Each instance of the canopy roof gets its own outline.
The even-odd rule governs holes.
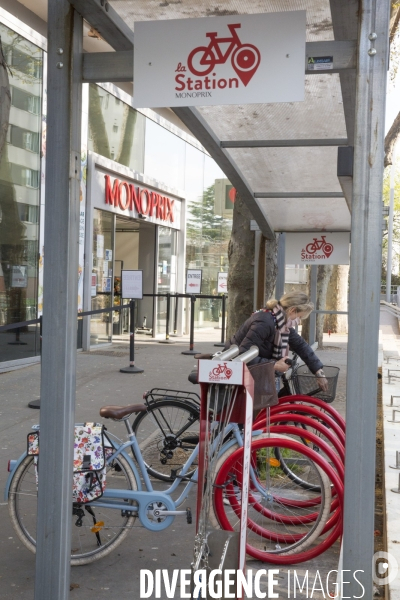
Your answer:
[[[326,230],[349,231],[351,219],[349,205],[346,201],[337,174],[337,146],[303,146],[302,140],[330,140],[339,145],[352,144],[352,132],[346,128],[345,108],[343,98],[355,84],[355,68],[343,70],[342,85],[339,72],[329,72],[305,75],[305,102],[199,107],[197,112],[214,134],[217,142],[281,141],[288,140],[295,147],[261,147],[225,148],[225,152],[247,184],[256,204],[261,210],[254,215],[259,225],[266,232],[268,224],[275,231],[289,231]],[[357,24],[357,1],[342,2],[322,0],[231,0],[220,2],[209,0],[174,0],[162,2],[158,0],[111,0],[110,4],[134,32],[135,21],[174,19],[301,10],[307,10],[307,42],[323,42],[337,40],[356,40]],[[232,176],[203,138],[191,119],[189,127],[221,165],[228,177]],[[311,191],[315,197],[289,197],[284,194],[299,195]],[[256,195],[265,194],[279,194],[280,198],[261,198]],[[321,193],[331,193],[341,197],[322,197]],[[348,117],[349,122],[354,108],[349,106]],[[182,118],[182,111],[175,111]]]
[[[98,17],[98,3],[94,0],[70,0],[71,4],[99,31],[103,39],[97,39],[88,34],[90,27],[85,25],[84,50],[88,53],[129,50],[134,46],[135,21],[177,19],[306,10],[307,20],[305,68],[307,55],[333,55],[333,71],[305,72],[305,100],[301,102],[199,107],[195,109],[174,109],[175,113],[218,163],[246,202],[263,233],[269,237],[279,231],[350,231],[351,218],[352,154],[344,152],[345,168],[338,178],[338,150],[353,145],[354,133],[356,57],[358,0],[207,0],[108,0],[111,7],[104,16],[116,23],[116,29],[109,28],[104,19]],[[47,0],[19,0],[24,5],[43,19],[47,19]]]

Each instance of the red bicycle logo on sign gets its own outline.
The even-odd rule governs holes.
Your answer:
[[[232,369],[228,368],[226,364],[222,363],[224,364],[220,364],[216,367],[211,370],[210,375],[216,376],[225,375],[228,379],[231,377],[232,373]]]
[[[233,36],[229,37],[222,37],[218,38],[218,32],[212,32],[205,34],[210,40],[209,46],[200,46],[192,50],[188,57],[188,68],[194,75],[201,76],[205,76],[212,72],[216,65],[226,63],[231,55],[231,60],[232,66],[245,86],[248,84],[260,64],[261,58],[259,50],[253,44],[242,44],[235,30],[240,28],[241,24],[232,24],[227,26]],[[222,46],[228,44],[227,48],[223,50]]]
[[[321,239],[313,238],[313,242],[308,244],[306,247],[306,252],[310,254],[314,254],[320,250],[328,257],[332,254],[334,248],[332,244],[326,241],[325,236],[321,235]]]

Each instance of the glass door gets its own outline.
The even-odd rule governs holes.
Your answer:
[[[158,226],[158,239],[157,280],[158,284],[157,289],[158,294],[163,294],[169,292],[176,293],[177,263],[177,232],[170,228]],[[165,333],[166,329],[167,297],[157,297],[157,326],[156,333]],[[173,319],[175,300],[171,300],[170,313],[170,331],[173,331]]]
[[[114,285],[113,270],[114,238],[115,218],[112,213],[95,209],[94,208],[92,264],[92,278],[91,291],[92,299],[91,304],[92,310],[108,308],[113,307],[113,289]],[[112,336],[112,330],[113,316],[111,312],[106,312],[97,314],[91,316],[90,335],[92,345],[111,342]]]

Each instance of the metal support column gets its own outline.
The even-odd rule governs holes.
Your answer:
[[[389,205],[388,228],[387,260],[386,285],[386,300],[389,304],[391,301],[391,291],[392,269],[392,245],[394,217],[394,191],[395,183],[396,161],[396,155],[397,151],[395,144],[392,155],[392,162],[390,176],[390,198]]]
[[[280,233],[278,239],[277,262],[277,268],[276,291],[275,295],[279,300],[284,293],[285,277],[285,249],[286,233]]]
[[[35,600],[69,600],[72,504],[73,429],[75,416],[77,317],[79,202],[81,135],[82,44],[83,26],[82,17],[75,12],[68,0],[49,0],[48,5],[47,154],[46,177],[45,232],[46,264],[44,271],[44,295],[41,388],[40,461],[35,590]]]
[[[255,311],[262,307],[257,306],[257,295],[259,279],[259,263],[260,245],[262,234],[260,230],[255,231],[255,235],[254,260],[254,265],[253,269],[254,275],[254,281],[253,304],[253,310]]]
[[[346,581],[351,581],[343,585],[342,597],[357,597],[363,592],[352,574],[358,571],[357,578],[364,587],[363,598],[373,598],[372,559],[374,552],[374,516],[377,374],[382,232],[382,190],[384,147],[385,101],[388,63],[389,25],[390,2],[386,0],[361,0],[358,13],[360,21],[359,28],[353,185],[349,311],[349,328],[347,374],[347,396],[346,419],[347,423],[343,555],[343,569],[347,571]]]
[[[310,299],[316,309],[317,297],[317,287],[318,265],[311,265],[310,292]],[[316,340],[316,320],[317,318],[315,310],[310,314],[309,333],[309,345],[313,344]]]

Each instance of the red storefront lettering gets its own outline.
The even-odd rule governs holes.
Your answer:
[[[119,185],[120,183],[118,179],[115,179],[113,188],[112,190],[111,184],[111,180],[109,175],[105,175],[105,202],[116,207],[118,206],[119,198]]]
[[[158,195],[158,200],[156,216],[157,219],[165,220],[164,217],[164,197]]]
[[[158,209],[159,195],[155,192],[150,192],[150,207],[149,216],[153,216],[153,210],[154,208]]]
[[[133,205],[138,213],[141,213],[140,196],[140,190],[138,186],[135,190],[134,184],[130,184],[131,199],[130,210],[133,210]]]
[[[118,200],[119,202],[119,206],[121,210],[127,210],[131,205],[131,197],[130,188],[127,182],[122,182],[119,187],[119,196]],[[123,195],[122,191],[125,187],[125,204],[123,204]]]
[[[151,202],[149,195],[149,191],[143,188],[140,192],[140,202],[141,210],[140,212],[145,215],[148,215],[150,210]],[[143,198],[144,196],[146,199],[146,210],[144,210],[143,205],[144,207]]]
[[[169,198],[164,198],[166,199],[167,209],[168,212],[167,213],[165,220],[169,220],[168,219],[172,222],[174,222],[174,218],[173,211],[174,200],[170,200]]]
[[[105,203],[118,208],[123,211],[135,211],[144,215],[148,215],[164,221],[174,222],[174,200],[153,191],[142,189],[138,186],[136,187],[132,184],[116,179],[112,182],[110,175],[105,175]]]

